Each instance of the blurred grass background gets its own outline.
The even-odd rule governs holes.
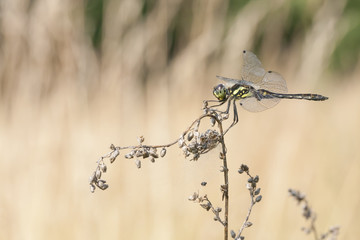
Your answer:
[[[287,81],[289,92],[310,92],[322,94],[330,98],[325,102],[283,101],[273,109],[260,113],[251,113],[240,109],[240,123],[227,134],[230,174],[230,229],[238,230],[247,211],[249,199],[245,184],[246,178],[235,173],[241,163],[248,164],[252,173],[260,176],[263,200],[254,210],[251,220],[254,224],[244,235],[250,239],[313,239],[299,230],[305,224],[300,209],[287,193],[289,187],[304,191],[318,215],[317,225],[320,233],[335,225],[340,225],[340,239],[352,239],[360,234],[360,195],[356,189],[360,181],[360,105],[359,94],[360,3],[356,0],[227,1],[153,0],[87,0],[81,1],[61,0],[1,0],[0,5],[0,174],[3,178],[0,199],[0,239],[222,239],[222,227],[212,220],[212,215],[186,199],[195,191],[206,192],[215,204],[220,205],[219,186],[222,182],[216,150],[194,162],[184,160],[180,150],[175,148],[154,164],[144,162],[140,171],[132,161],[119,158],[110,166],[105,178],[111,186],[107,191],[90,194],[88,180],[98,158],[107,152],[111,143],[122,146],[136,144],[136,136],[144,135],[147,144],[172,142],[201,112],[202,100],[212,98],[212,87],[218,83],[215,74],[238,78],[241,70],[242,49],[256,52],[266,68],[280,72]],[[199,186],[202,181],[209,182],[205,189]]]

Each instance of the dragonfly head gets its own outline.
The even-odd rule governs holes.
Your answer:
[[[222,84],[220,84],[215,87],[214,87],[213,91],[213,95],[220,101],[224,101],[227,100],[228,94],[229,96],[227,88]]]

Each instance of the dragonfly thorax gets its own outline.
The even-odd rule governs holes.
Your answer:
[[[230,88],[229,89],[230,94],[236,98],[237,99],[241,99],[246,98],[252,96],[252,94],[250,90],[251,87],[250,86],[246,86],[238,84],[236,84]]]

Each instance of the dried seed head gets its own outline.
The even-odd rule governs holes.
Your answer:
[[[94,194],[95,188],[94,184],[90,184],[90,190],[92,194],[93,192]]]
[[[102,186],[107,182],[104,180],[98,180],[97,182],[97,186],[100,188],[104,187]]]
[[[222,208],[218,207],[214,210],[219,213],[222,211]]]
[[[95,174],[97,179],[100,179],[101,177],[101,171],[99,167],[96,169],[96,170]]]
[[[222,193],[223,193],[227,192],[228,188],[226,184],[224,184],[220,186],[220,189]]]
[[[193,139],[194,135],[193,131],[190,131],[187,136],[187,140],[190,141]]]
[[[209,202],[202,204],[199,205],[202,207],[207,211],[209,211],[211,208],[211,206]]]
[[[142,168],[141,167],[141,162],[138,158],[137,160],[136,158],[135,163],[138,169]]]
[[[253,190],[252,184],[250,183],[249,182],[246,186],[247,189],[251,191],[252,190]]]
[[[160,153],[160,156],[163,157],[166,155],[166,150],[167,149],[163,148]]]
[[[155,148],[151,148],[149,151],[150,154],[156,154],[157,153],[157,149]]]
[[[181,137],[178,141],[179,148],[182,148],[184,145],[184,139],[182,138]]]
[[[259,177],[260,176],[256,175],[253,180],[254,180],[255,183],[258,183],[259,179]]]
[[[231,229],[230,234],[233,239],[235,239],[236,235],[236,233],[232,230]]]
[[[250,170],[249,169],[247,165],[243,164],[240,166],[240,169],[246,172]]]
[[[99,181],[95,184],[102,190],[104,190],[108,188],[108,185],[107,185],[105,180],[97,180]]]
[[[150,155],[154,158],[158,158],[160,156],[156,153],[150,153]]]
[[[107,166],[103,163],[101,163],[100,166],[100,170],[104,173],[106,173],[107,169]]]
[[[152,157],[150,160],[152,163],[155,163],[155,158]]]
[[[188,198],[189,201],[193,201],[197,200],[199,196],[198,193],[195,192],[190,196]]]
[[[211,126],[213,127],[215,125],[216,121],[214,117],[211,117],[210,122],[211,120]]]
[[[111,153],[110,158],[110,163],[113,163],[117,157],[120,153],[118,149],[116,149]]]
[[[111,144],[110,147],[111,150],[115,150],[115,148],[114,144]]]
[[[142,157],[143,155],[144,154],[142,149],[138,149],[135,154],[136,157]]]
[[[241,169],[238,169],[238,173],[241,174],[245,171]]]
[[[254,193],[254,195],[258,195],[260,193],[261,189],[262,188],[260,188],[256,189],[256,191]]]
[[[149,152],[145,150],[142,155],[143,159],[147,158],[151,155],[150,154]]]
[[[143,136],[141,136],[137,138],[137,141],[139,142],[140,146],[144,141],[145,140]]]
[[[305,195],[303,194],[299,191],[293,190],[294,189],[289,189],[289,191],[290,195],[294,197],[299,203],[305,199]]]
[[[90,176],[89,181],[90,184],[97,181],[96,174],[96,172],[92,172],[94,173]]]
[[[205,182],[201,182],[201,186],[206,186],[207,184],[207,182],[203,181]]]
[[[131,159],[135,156],[131,153],[129,153],[125,155],[125,158],[127,159]]]
[[[262,196],[260,195],[258,196],[257,196],[255,201],[258,202],[260,202],[262,200]]]
[[[245,223],[245,227],[247,228],[252,226],[253,225],[251,221],[250,223],[249,221]]]

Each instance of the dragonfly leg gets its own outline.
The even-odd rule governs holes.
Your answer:
[[[238,123],[238,114],[236,104],[235,98],[232,102],[233,102],[233,106],[234,112],[233,122],[230,126],[225,132],[224,135],[228,132],[228,130]],[[230,101],[229,103],[228,107],[229,105],[230,107]],[[228,108],[227,111],[229,110],[229,106]]]
[[[225,101],[213,100],[205,100],[204,103],[204,109],[208,109],[209,107],[209,109],[223,105],[226,101],[225,99]],[[220,104],[211,105],[213,106],[208,106],[209,101],[210,102],[214,103],[213,102],[219,103]]]

